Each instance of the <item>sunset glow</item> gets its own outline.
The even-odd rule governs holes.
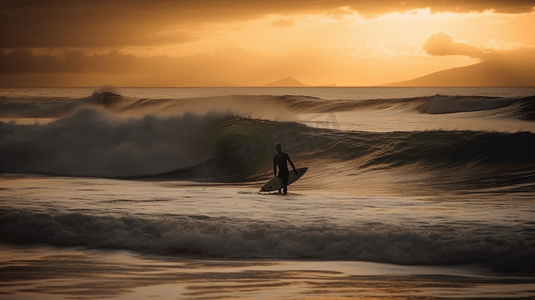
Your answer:
[[[256,300],[303,299],[532,299],[535,293],[535,0],[379,0],[273,0],[269,2],[233,0],[2,0],[0,4],[0,299],[252,299]]]
[[[308,85],[369,86],[409,80],[435,72],[479,63],[491,58],[470,54],[478,51],[508,56],[523,50],[529,66],[535,65],[535,36],[531,31],[535,26],[535,14],[532,1],[520,1],[489,4],[483,1],[455,2],[448,6],[422,1],[411,3],[372,4],[356,1],[316,2],[312,5],[299,2],[272,4],[267,7],[228,1],[191,4],[170,3],[157,1],[150,4],[114,2],[103,4],[97,2],[57,5],[21,1],[8,4],[2,8],[1,86],[96,86],[104,84],[123,86],[260,86],[287,77],[292,77]],[[458,52],[459,48],[475,50]],[[535,82],[532,77],[525,82]]]

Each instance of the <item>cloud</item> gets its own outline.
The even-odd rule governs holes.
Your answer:
[[[348,62],[337,54],[310,51],[293,53],[283,56],[269,56],[246,50],[234,46],[218,49],[213,52],[175,58],[167,56],[144,56],[130,55],[120,51],[111,51],[105,54],[89,55],[81,51],[67,51],[54,55],[38,55],[31,51],[20,49],[8,53],[0,51],[0,86],[8,87],[49,86],[96,86],[106,84],[121,86],[217,86],[230,84],[235,85],[261,85],[291,76],[310,84],[320,84],[339,83],[350,78],[351,82],[361,79],[372,80],[369,72],[363,70],[363,66],[358,62]],[[381,71],[380,77],[382,81],[384,76]],[[373,70],[378,69],[374,65]]]
[[[363,49],[364,56],[352,53],[315,51],[297,52],[282,56],[269,56],[246,50],[234,46],[218,49],[214,52],[185,56],[176,58],[167,56],[144,56],[132,55],[119,51],[112,51],[102,54],[87,54],[82,51],[67,51],[54,55],[38,55],[31,51],[22,49],[9,52],[0,50],[0,86],[7,87],[86,86],[97,86],[105,84],[112,84],[118,86],[190,86],[261,85],[290,76],[308,84],[319,85],[334,83],[338,85],[375,85],[407,78],[421,76],[422,72],[434,72],[432,61],[444,61],[443,68],[460,67],[459,57],[426,57],[419,55],[395,56],[399,58],[386,60],[381,53],[389,50],[384,47]],[[489,52],[482,60],[500,59],[502,65],[522,65],[527,73],[533,70],[535,59],[533,49],[518,49],[513,51],[501,51]],[[468,64],[474,60],[467,59]]]
[[[23,49],[17,49],[6,54],[0,50],[0,73],[9,74],[32,73],[89,73],[87,72],[116,74],[133,73],[143,70],[149,70],[148,66],[162,59],[166,59],[167,57],[144,58],[121,53],[115,50],[101,55],[87,55],[81,51],[66,50],[60,55],[36,55],[31,51]]]
[[[431,55],[436,56],[456,55],[460,55],[472,57],[477,58],[484,58],[488,56],[491,52],[479,47],[462,42],[458,42],[454,41],[454,37],[445,33],[442,30],[429,36],[427,40],[422,44],[421,49]]]
[[[295,25],[295,20],[291,19],[280,19],[272,23],[272,26],[277,27],[290,27]]]
[[[535,0],[497,1],[470,0],[434,1],[427,0],[411,1],[386,0],[373,2],[361,0],[323,0],[315,1],[289,0],[277,0],[267,3],[260,1],[216,0],[184,1],[155,0],[151,1],[111,1],[107,0],[77,1],[3,0],[0,12],[0,48],[55,47],[108,47],[165,45],[185,43],[203,38],[202,25],[208,23],[243,21],[262,18],[270,14],[285,16],[296,14],[323,14],[328,15],[342,7],[368,17],[393,12],[402,12],[422,8],[430,8],[432,12],[452,12],[463,13],[490,10],[500,13],[520,13],[533,12]]]
[[[481,59],[485,61],[506,61],[510,64],[521,64],[528,63],[532,65],[535,63],[535,47],[522,44],[518,42],[509,42],[492,40],[487,43],[487,47],[479,47],[467,43],[455,41],[454,37],[442,31],[430,35],[419,50],[424,51],[433,56],[461,55]]]
[[[63,75],[68,74],[73,78],[78,78],[81,73],[91,77],[97,77],[108,78],[103,74],[125,76],[125,81],[120,82],[127,85],[136,84],[144,86],[156,84],[165,86],[211,84],[216,84],[239,82],[246,85],[251,84],[261,84],[274,78],[263,78],[263,72],[275,73],[279,70],[272,70],[275,62],[274,58],[268,57],[233,46],[222,49],[217,49],[213,54],[205,53],[175,58],[163,55],[153,56],[137,56],[114,50],[104,54],[96,54],[90,55],[78,50],[66,50],[59,54],[53,55],[39,55],[27,49],[18,49],[8,52],[0,50],[0,85],[9,86],[21,86],[21,81],[27,85],[50,79],[59,78],[49,84],[62,86],[67,83]],[[209,82],[196,82],[194,77],[201,78]],[[84,80],[80,79],[78,84],[87,85]],[[14,82],[8,83],[8,78],[13,78]],[[139,82],[134,79],[138,77],[143,79]],[[29,77],[25,75],[31,75],[31,79],[23,80]]]

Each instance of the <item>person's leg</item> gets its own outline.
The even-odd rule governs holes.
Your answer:
[[[284,184],[284,178],[283,174],[279,171],[279,174],[276,176],[282,179]],[[282,189],[279,189],[278,192],[280,194],[282,193]]]
[[[282,177],[283,181],[283,194],[286,195],[287,193],[287,188],[289,177],[289,172],[288,174],[284,174],[283,179]]]

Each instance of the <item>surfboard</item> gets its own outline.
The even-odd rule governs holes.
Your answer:
[[[267,192],[282,189],[283,187],[283,183],[282,179],[276,176],[275,176],[266,183],[260,190],[260,192]],[[293,170],[291,170],[289,174],[288,185],[289,185],[296,181],[304,175],[308,169],[308,167],[303,167],[305,168],[300,168],[296,169],[297,172],[297,176]]]

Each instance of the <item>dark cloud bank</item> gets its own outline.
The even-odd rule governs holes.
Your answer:
[[[9,87],[63,86],[89,86],[94,85],[93,78],[100,78],[105,75],[116,84],[122,85],[147,86],[223,86],[233,85],[226,80],[231,82],[261,76],[259,70],[268,65],[273,67],[274,61],[234,47],[224,49],[218,49],[212,54],[200,54],[177,58],[164,55],[148,56],[139,56],[128,54],[115,50],[102,54],[94,54],[90,55],[80,50],[66,50],[55,55],[39,55],[27,49],[17,49],[13,51],[0,51],[0,86]],[[106,84],[111,82],[101,82],[96,85]],[[117,83],[113,80],[124,80]],[[221,82],[216,78],[224,78]],[[235,64],[239,61],[240,65]]]
[[[532,12],[535,5],[535,0],[507,1],[456,0],[450,1],[405,1],[389,0],[372,2],[363,0],[307,1],[272,1],[267,4],[261,1],[226,1],[212,0],[190,1],[168,1],[164,0],[146,1],[68,1],[4,0],[1,5],[0,16],[0,48],[51,47],[103,47],[142,46],[185,43],[202,38],[202,34],[191,33],[201,24],[257,19],[269,14],[289,15],[299,13],[319,13],[329,15],[340,15],[339,7],[346,7],[367,17],[371,17],[390,12],[400,12],[422,8],[429,8],[434,12],[442,12],[446,11],[464,13],[475,11],[480,12],[487,10],[511,14]]]

